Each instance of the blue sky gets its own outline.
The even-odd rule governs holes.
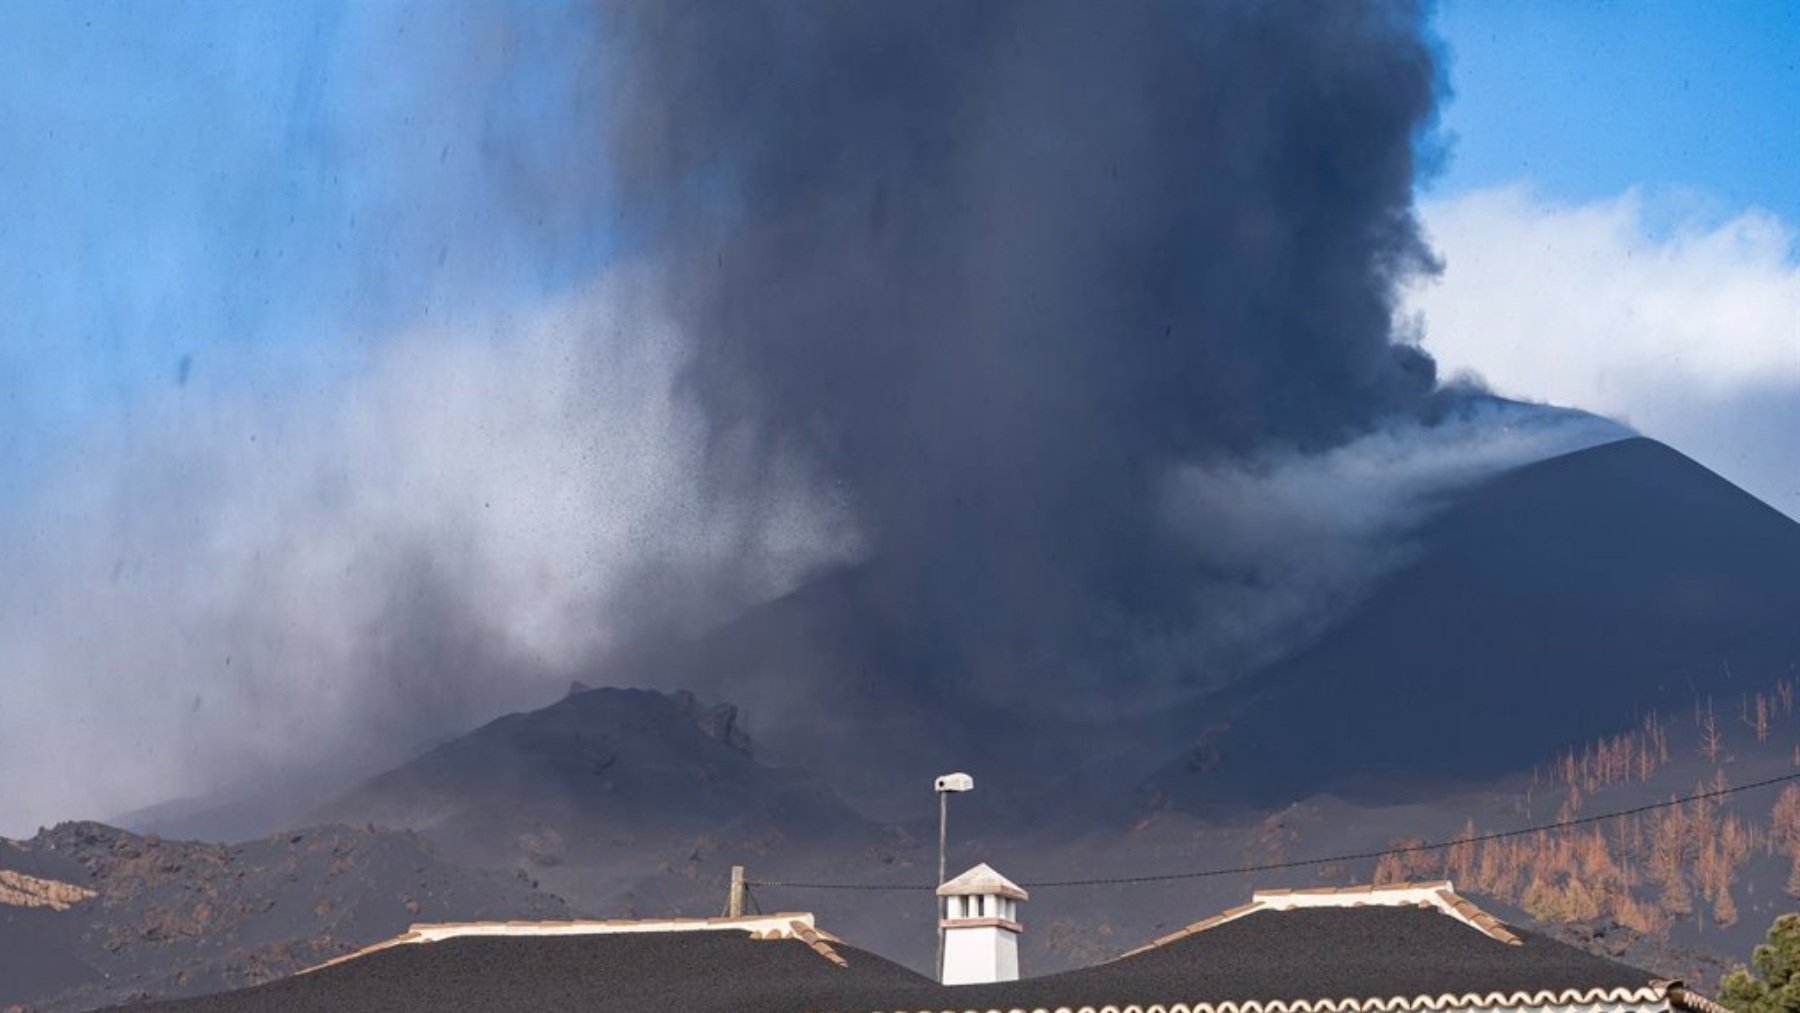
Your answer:
[[[1450,50],[1449,75],[1454,95],[1443,111],[1442,124],[1453,137],[1452,159],[1432,189],[1451,192],[1529,179],[1557,197],[1576,200],[1604,197],[1633,186],[1700,187],[1728,209],[1755,204],[1800,221],[1800,14],[1800,4],[1778,0],[1644,0],[1637,2],[1572,2],[1568,0],[1446,0],[1435,21]]]
[[[526,216],[513,196],[595,163],[593,143],[560,135],[543,118],[569,105],[547,91],[570,87],[581,61],[556,58],[590,29],[575,4],[434,5],[308,0],[290,3],[0,3],[0,349],[0,491],[20,492],[84,428],[120,423],[147,391],[188,385],[197,401],[223,389],[278,399],[297,385],[329,383],[361,363],[369,336],[496,299],[530,300],[586,278],[603,258],[606,230],[593,222]],[[454,80],[484,97],[480,108],[455,100]]]

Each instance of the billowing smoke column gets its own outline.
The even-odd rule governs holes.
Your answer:
[[[1161,488],[1176,466],[1327,449],[1391,420],[1430,418],[1442,400],[1430,357],[1394,336],[1396,285],[1433,266],[1412,214],[1417,155],[1440,83],[1417,5],[1408,2],[1099,4],[1078,0],[787,3],[695,0],[627,6],[619,15],[625,71],[616,145],[619,190],[667,266],[675,317],[696,347],[686,379],[723,446],[805,456],[841,487],[858,519],[897,621],[942,652],[933,671],[1005,692],[1033,654],[1076,659],[1135,630],[1187,623],[1203,564],[1160,521]]]

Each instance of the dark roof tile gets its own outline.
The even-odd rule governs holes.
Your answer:
[[[651,1013],[796,1013],[845,1003],[872,1008],[917,988],[936,988],[929,980],[874,954],[841,945],[828,947],[837,962],[802,939],[758,940],[745,931],[699,931],[551,936],[472,936],[380,949],[354,960],[236,992],[131,1007],[139,1013],[443,1013],[454,1011],[509,1013]]]
[[[1648,972],[1601,958],[1545,937],[1515,929],[1519,942],[1513,946],[1432,907],[1362,905],[1254,911],[1106,964],[1015,982],[919,990],[876,1006],[838,1005],[839,1013],[882,1011],[967,1011],[1152,1007],[1231,1008],[1247,1003],[1389,1000],[1428,997],[1527,993],[1661,993]]]
[[[1560,1005],[1656,1001],[1664,997],[1666,984],[1646,973],[1520,929],[1497,933],[1431,906],[1365,904],[1341,907],[1259,908],[1099,966],[1020,981],[944,988],[896,964],[801,925],[789,939],[763,940],[741,931],[710,930],[559,936],[477,936],[382,948],[350,961],[245,991],[144,1007],[166,1013],[410,1013],[414,1011],[544,1011],[738,1013],[1181,1009],[1211,1013],[1240,1013],[1249,1002],[1264,1012],[1305,1008],[1412,1010],[1467,1005]]]

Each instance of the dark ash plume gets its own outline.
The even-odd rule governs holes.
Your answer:
[[[689,0],[624,6],[616,183],[668,267],[676,316],[696,347],[687,380],[719,435],[775,453],[801,453],[843,486],[868,539],[898,622],[942,650],[933,671],[1004,692],[1029,657],[1073,658],[1137,630],[1187,623],[1202,562],[1158,521],[1159,487],[1179,465],[1334,447],[1389,420],[1429,418],[1441,399],[1430,356],[1394,336],[1395,285],[1434,266],[1414,220],[1411,187],[1441,79],[1415,3],[763,2]]]

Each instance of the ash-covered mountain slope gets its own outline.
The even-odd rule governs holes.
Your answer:
[[[609,680],[674,682],[734,701],[771,762],[817,770],[860,811],[881,820],[904,820],[924,815],[931,796],[918,790],[947,770],[966,768],[1007,775],[992,779],[996,787],[1067,772],[1071,755],[1063,743],[1086,724],[1043,706],[1011,706],[974,695],[956,679],[957,664],[908,605],[897,600],[877,561],[828,571],[785,596],[762,605],[693,641],[653,645],[637,657],[619,659],[601,675]]]
[[[397,933],[414,921],[490,918],[567,918],[566,904],[512,876],[466,870],[448,863],[418,835],[335,826],[310,828],[231,846],[141,836],[97,823],[67,823],[18,841],[0,839],[0,1010],[19,1003],[35,1010],[81,1010],[142,995],[189,995],[269,981]]]
[[[1404,796],[1431,782],[1455,784],[1524,769],[1560,748],[1632,725],[1635,714],[1764,689],[1800,662],[1800,526],[1666,445],[1636,437],[1543,461],[1496,477],[1452,502],[1418,535],[1420,554],[1317,642],[1269,671],[1187,710],[1193,727],[1207,729],[1193,748],[1152,777],[1147,788],[1159,802],[1201,807],[1229,800],[1267,807],[1325,791],[1377,797]]]
[[[712,846],[791,840],[820,841],[871,836],[876,832],[814,778],[758,763],[730,705],[703,707],[691,694],[576,686],[563,700],[538,710],[504,716],[362,784],[318,811],[319,819],[419,829],[460,859],[476,864],[541,869],[634,861],[647,867],[671,848],[704,838]]]

